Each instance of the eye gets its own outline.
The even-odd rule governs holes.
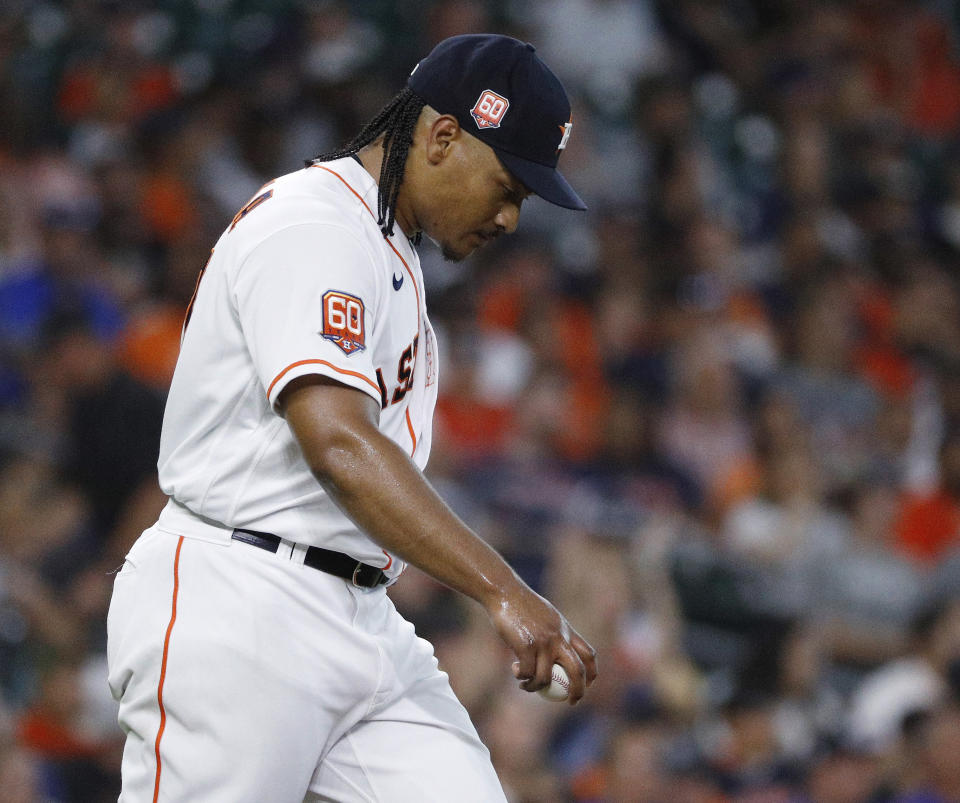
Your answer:
[[[502,195],[504,201],[512,203],[520,208],[525,198],[524,193],[509,185],[503,184],[502,187],[503,192]]]

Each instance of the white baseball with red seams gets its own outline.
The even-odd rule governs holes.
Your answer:
[[[552,668],[550,685],[538,691],[539,694],[546,699],[558,702],[565,701],[569,697],[570,683],[569,677],[565,669],[560,665],[555,663]]]

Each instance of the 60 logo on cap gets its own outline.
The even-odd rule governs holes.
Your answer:
[[[502,120],[510,104],[508,99],[491,90],[486,89],[481,94],[471,112],[471,113],[479,129],[499,128]]]
[[[334,343],[348,356],[365,349],[364,303],[360,298],[340,291],[330,290],[322,296],[323,310],[323,329],[321,333],[324,338]]]

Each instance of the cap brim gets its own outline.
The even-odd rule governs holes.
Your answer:
[[[495,153],[506,168],[532,192],[550,203],[566,208],[581,211],[586,210],[587,206],[557,169],[521,158],[494,148]]]

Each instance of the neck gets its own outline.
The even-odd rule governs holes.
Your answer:
[[[365,169],[378,184],[381,172],[384,156],[382,137],[359,150],[357,155]],[[420,229],[413,214],[406,202],[406,195],[402,186],[395,202],[395,222],[407,238],[412,238]]]

